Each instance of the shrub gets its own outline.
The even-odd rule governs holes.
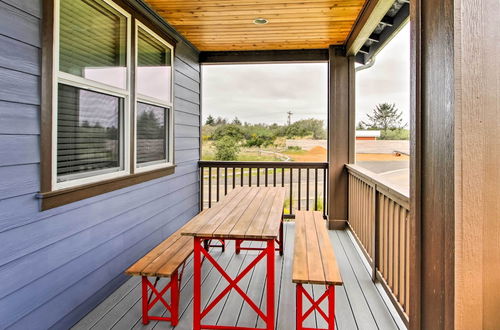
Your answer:
[[[234,139],[229,136],[225,136],[214,142],[215,152],[215,156],[216,160],[228,161],[232,161],[237,160],[238,154],[240,150],[238,143]]]
[[[409,130],[405,129],[390,129],[386,130],[382,130],[380,139],[383,140],[409,140]]]

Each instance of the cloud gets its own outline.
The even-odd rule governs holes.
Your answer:
[[[203,65],[202,70],[202,108],[204,121],[208,115],[224,117],[230,119],[237,117],[242,121],[254,123],[285,123],[287,119],[287,111],[293,111],[292,120],[315,118],[326,121],[328,102],[327,85],[327,63],[292,63],[294,64],[253,64],[231,65]],[[406,26],[386,47],[377,57],[375,64],[371,69],[358,72],[356,82],[356,97],[357,117],[362,120],[380,102],[396,103],[397,107],[404,112],[405,121],[409,122],[409,94],[410,74],[409,26]]]

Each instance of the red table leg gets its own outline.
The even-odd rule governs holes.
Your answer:
[[[213,325],[203,324],[202,320],[223,298],[233,290],[239,293],[243,299],[259,316],[266,323],[266,330],[274,330],[275,317],[274,316],[274,295],[275,257],[274,259],[275,251],[274,240],[256,240],[259,241],[266,241],[267,245],[246,268],[239,273],[234,279],[230,277],[211,255],[202,246],[204,238],[194,238],[194,279],[193,326],[193,330],[210,329],[255,329],[247,327],[236,327],[220,325]],[[238,286],[238,282],[241,281],[263,258],[266,258],[267,266],[267,295],[266,293],[267,309],[265,314],[253,300]],[[201,286],[202,256],[214,266],[214,267],[227,281],[230,284],[202,310],[201,303]]]
[[[202,248],[202,239],[195,237],[194,240],[194,277],[193,284],[194,288],[193,307],[193,330],[201,330],[201,270],[202,264],[201,260]]]
[[[274,240],[268,240],[267,243],[267,305],[267,316],[266,314],[267,322],[267,329],[270,330],[274,329],[274,294],[275,287],[274,283],[275,279],[275,260],[274,255],[275,253]]]

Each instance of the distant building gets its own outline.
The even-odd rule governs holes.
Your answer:
[[[372,130],[356,130],[356,140],[376,140],[381,136],[381,132],[380,131]]]

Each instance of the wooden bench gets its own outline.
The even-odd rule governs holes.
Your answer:
[[[335,257],[334,251],[329,238],[327,228],[321,212],[313,211],[297,211],[295,219],[295,233],[292,282],[296,284],[296,329],[300,330],[304,329],[303,324],[304,320],[316,310],[325,319],[328,324],[328,329],[334,330],[335,314],[335,286],[343,284]],[[303,287],[303,284],[308,284],[325,285],[326,289],[325,293],[315,301]],[[304,314],[302,310],[303,303],[302,302],[304,296],[311,302],[312,305]],[[328,310],[326,313],[320,308],[320,304],[324,299],[328,299]]]
[[[142,276],[142,320],[143,324],[148,324],[150,320],[166,321],[170,321],[173,327],[178,324],[180,292],[180,287],[185,261],[193,252],[194,246],[192,237],[186,236],[182,236],[181,233],[185,226],[184,226],[158,245],[124,272],[130,276]],[[161,302],[170,313],[170,317],[150,316],[149,312],[157,302]],[[169,283],[161,290],[157,289],[158,280],[162,278],[170,278]],[[205,248],[208,252],[209,247],[215,246],[224,248],[225,244],[223,240],[221,240],[222,245],[211,245],[208,240],[205,242]],[[170,289],[170,304],[164,299],[164,295]],[[156,277],[155,283],[151,283],[148,277]],[[182,271],[178,271],[182,265]],[[152,292],[148,295],[149,290]],[[206,210],[199,214],[203,214]]]

